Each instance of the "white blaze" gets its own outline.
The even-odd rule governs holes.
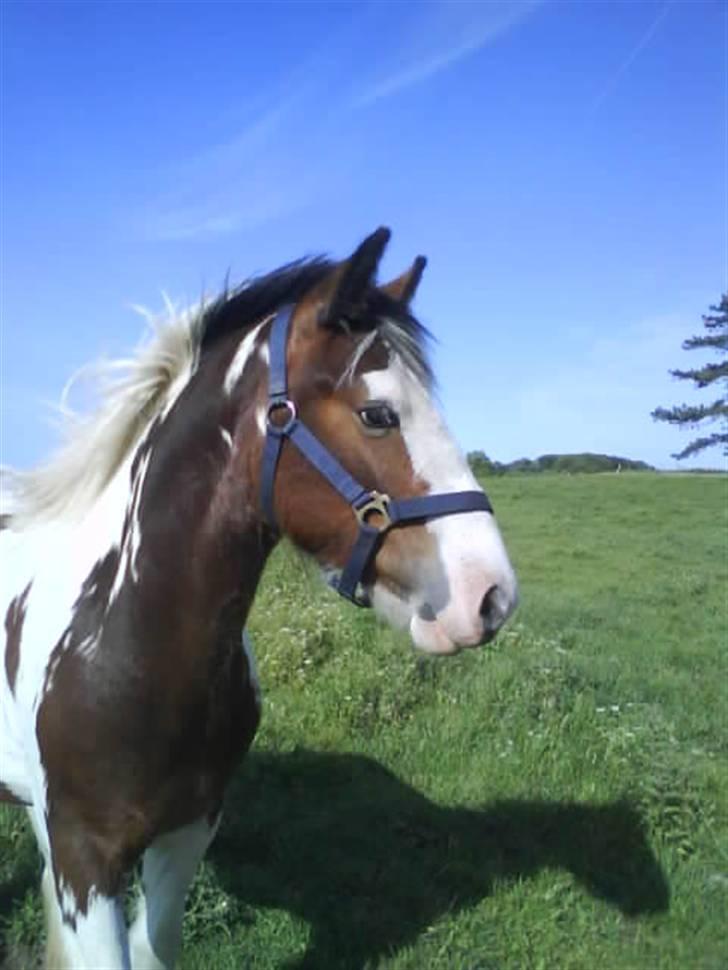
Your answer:
[[[516,606],[518,585],[494,516],[486,512],[468,512],[430,519],[425,526],[437,541],[438,563],[422,563],[421,584],[410,607],[410,630],[416,645],[433,652],[450,652],[459,646],[477,644],[483,637],[483,618],[480,611],[484,596],[494,587],[499,610],[504,619]],[[363,377],[369,399],[385,401],[398,412],[400,429],[415,475],[426,484],[430,494],[481,490],[464,456],[453,440],[428,390],[393,355],[389,368],[367,372]],[[393,620],[393,610],[403,616],[402,604],[395,604],[393,595],[375,588],[374,603]]]

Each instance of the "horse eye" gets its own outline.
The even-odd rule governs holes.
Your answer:
[[[358,414],[364,426],[370,429],[381,431],[399,427],[399,418],[396,412],[392,408],[385,404],[376,403],[378,404],[369,404],[359,409]]]

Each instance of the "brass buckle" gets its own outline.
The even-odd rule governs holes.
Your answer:
[[[374,491],[372,491],[367,501],[358,507],[354,507],[354,511],[360,525],[376,529],[380,532],[386,531],[392,524],[388,509],[390,500],[388,495]],[[374,513],[381,517],[381,523],[376,525],[371,525],[367,520],[369,516]]]

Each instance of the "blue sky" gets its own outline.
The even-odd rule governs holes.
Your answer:
[[[414,307],[439,340],[435,360],[446,415],[461,444],[503,461],[550,452],[597,451],[639,458],[668,469],[689,435],[650,420],[650,409],[697,398],[667,370],[701,362],[680,349],[681,340],[701,330],[701,315],[728,288],[727,7],[712,0],[641,2],[406,2],[394,3],[4,2],[2,16],[1,216],[2,276],[1,462],[25,467],[42,458],[55,442],[48,409],[74,370],[99,356],[121,356],[144,335],[132,304],[161,308],[161,290],[184,302],[220,285],[228,271],[238,280],[308,253],[345,254],[380,223],[395,231],[381,274],[394,277],[420,252],[430,261]],[[721,466],[715,451],[692,464]]]

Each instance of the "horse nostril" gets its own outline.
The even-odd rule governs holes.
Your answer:
[[[483,597],[479,611],[484,621],[484,629],[486,633],[495,633],[502,623],[504,614],[502,607],[499,587],[496,585],[492,585]]]

